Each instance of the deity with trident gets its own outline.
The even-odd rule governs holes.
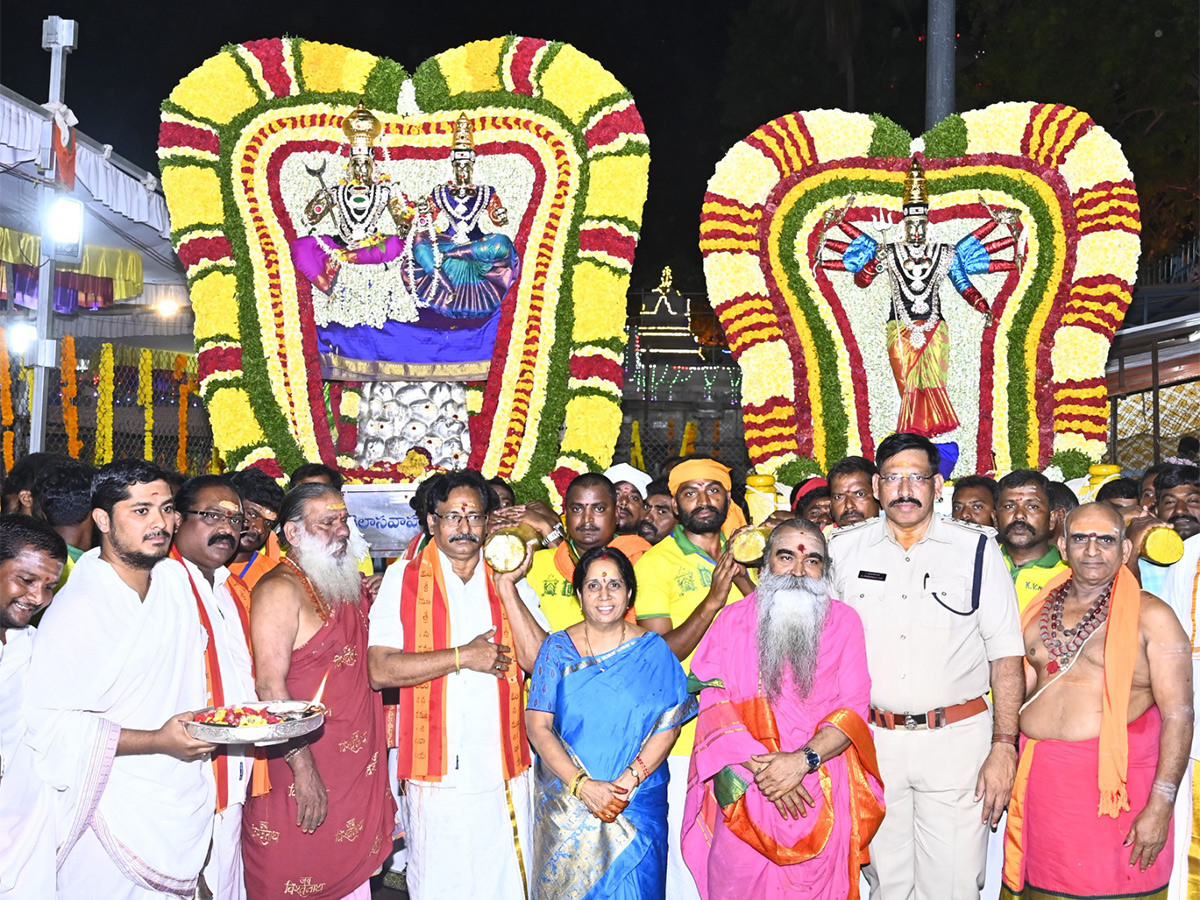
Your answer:
[[[821,224],[816,265],[826,269],[852,272],[856,286],[866,289],[882,268],[887,273],[892,305],[886,325],[888,353],[901,402],[896,430],[933,437],[954,430],[960,424],[947,393],[950,342],[948,328],[942,313],[940,290],[946,280],[976,310],[985,316],[986,327],[992,326],[991,308],[969,276],[991,272],[1020,271],[1024,255],[1017,246],[1021,230],[1019,211],[1009,208],[994,209],[979,198],[990,219],[953,245],[928,240],[928,189],[923,168],[915,156],[904,181],[902,236],[898,241],[889,237],[897,225],[882,210],[875,223],[881,233],[878,241],[847,220],[846,215],[853,196],[844,208],[828,213]],[[828,231],[838,228],[853,240],[847,242],[828,238]],[[982,239],[999,227],[1008,234],[985,245]],[[841,253],[841,259],[821,259],[825,247]],[[994,254],[1013,246],[1012,259],[997,259]]]

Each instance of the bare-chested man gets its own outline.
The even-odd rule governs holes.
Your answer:
[[[1125,563],[1132,549],[1121,515],[1106,504],[1091,503],[1069,512],[1058,545],[1071,570],[1050,583],[1023,615],[1028,700],[1021,714],[1022,755],[1009,812],[1003,897],[1084,896],[1091,898],[1164,897],[1172,866],[1171,853],[1160,853],[1170,843],[1174,798],[1188,758],[1193,719],[1190,644],[1170,606],[1140,588]]]
[[[321,729],[283,746],[269,758],[271,792],[246,803],[243,827],[243,849],[248,900],[264,900],[293,894],[330,900],[369,898],[369,878],[390,854],[394,807],[387,781],[383,709],[380,696],[369,687],[367,668],[367,619],[369,596],[349,545],[348,513],[341,492],[328,484],[310,483],[294,487],[285,497],[278,514],[289,555],[255,585],[251,610],[251,631],[258,696],[264,700],[321,698],[329,710]]]

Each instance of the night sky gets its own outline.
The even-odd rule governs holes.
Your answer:
[[[768,119],[801,108],[840,107],[887,114],[915,134],[923,127],[925,0],[744,0],[675,2],[555,2],[293,3],[252,2],[132,2],[128,0],[4,0],[0,7],[0,83],[38,103],[46,100],[50,55],[40,48],[41,19],[52,13],[79,21],[79,47],[68,60],[66,102],[78,114],[81,131],[155,173],[159,105],[179,79],[225,44],[286,34],[352,46],[399,61],[411,73],[426,57],[470,41],[512,33],[569,42],[604,65],[633,93],[651,139],[651,184],[632,286],[653,288],[664,265],[673,265],[678,288],[704,290],[697,240],[699,210],[708,176],[726,149]],[[998,84],[992,97],[963,97],[963,71],[979,58],[980,36],[964,20],[974,5],[959,3],[959,109],[973,107],[978,99],[1036,99],[1083,104],[1095,98],[1062,96],[1064,79],[1049,72],[1036,97],[1008,97]],[[1147,0],[1171,13],[1181,0]],[[852,60],[853,79],[846,79],[846,60]],[[839,57],[838,44],[855,48]],[[848,84],[853,83],[854,103],[849,103]]]

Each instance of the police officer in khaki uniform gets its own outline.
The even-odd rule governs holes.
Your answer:
[[[835,593],[859,613],[865,629],[868,664],[872,682],[870,716],[885,790],[886,816],[870,847],[872,865],[866,869],[872,900],[968,900],[979,897],[984,883],[987,837],[1007,805],[1016,773],[1019,708],[1024,697],[1023,648],[1015,592],[991,530],[934,515],[933,505],[942,488],[936,445],[921,435],[899,433],[879,444],[874,488],[886,517],[835,531],[829,541]]]

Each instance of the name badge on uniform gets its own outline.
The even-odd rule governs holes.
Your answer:
[[[866,580],[877,581],[886,581],[887,577],[886,573],[883,573],[860,570],[858,574],[858,578]]]

